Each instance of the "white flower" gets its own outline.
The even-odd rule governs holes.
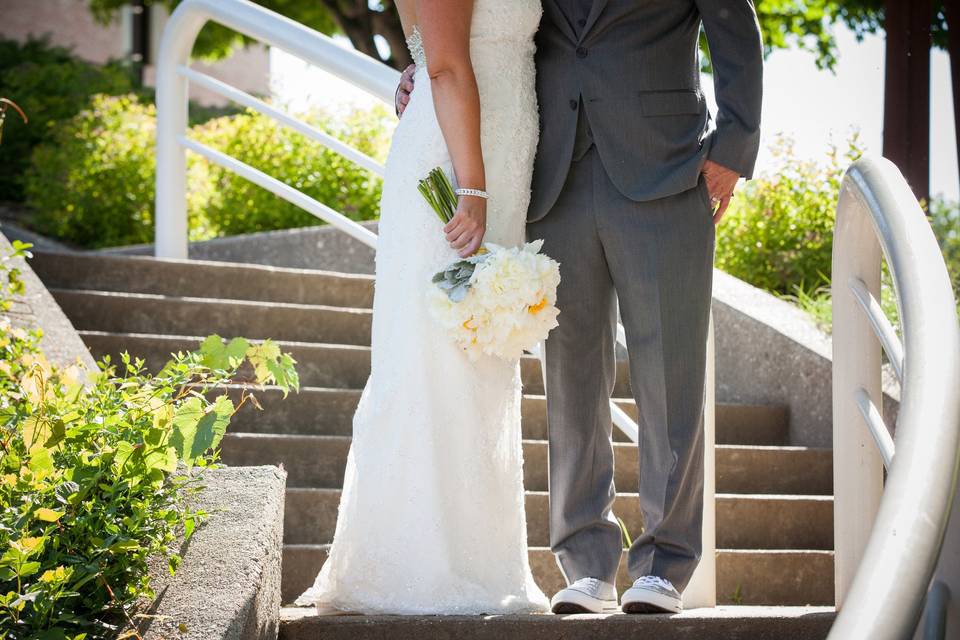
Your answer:
[[[454,302],[435,284],[430,285],[428,304],[432,316],[450,337],[474,360],[485,354],[513,361],[543,340],[557,324],[556,291],[560,281],[559,264],[540,252],[542,240],[516,248],[506,248],[492,244],[485,245],[488,254],[478,263],[470,280],[468,293],[460,302]]]

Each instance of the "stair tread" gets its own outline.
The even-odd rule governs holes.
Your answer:
[[[797,501],[830,502],[834,499],[832,495],[776,494],[750,494],[716,493],[714,497],[718,500],[767,501]],[[343,489],[327,487],[288,487],[284,490],[290,494],[308,494],[312,493],[321,494],[340,494]],[[538,496],[548,496],[550,492],[541,490],[524,490],[525,495]],[[617,491],[617,497],[632,498],[639,499],[639,493],[631,492]]]
[[[264,307],[272,309],[289,309],[320,310],[347,313],[354,313],[360,315],[372,315],[372,309],[361,307],[346,307],[337,305],[273,301],[251,300],[247,299],[173,295],[139,292],[62,288],[52,287],[48,289],[54,296],[62,294],[106,298],[122,298],[140,301],[148,300],[153,301],[162,301],[212,305],[230,305],[244,307]],[[160,335],[173,335],[171,334],[156,334]]]
[[[204,259],[192,259],[161,258],[153,256],[126,255],[80,252],[56,252],[32,250],[33,260],[67,260],[86,261],[128,266],[134,262],[157,268],[173,265],[183,266],[188,268],[215,269],[234,272],[260,272],[272,274],[288,274],[300,276],[320,275],[367,281],[374,281],[373,275],[324,270],[274,266],[244,262],[233,262]]]
[[[378,615],[317,616],[314,607],[282,607],[278,640],[310,640],[320,637],[330,640],[361,640],[389,637],[398,640],[418,640],[429,637],[460,638],[475,640],[500,640],[504,638],[563,638],[567,640],[619,640],[625,637],[655,637],[661,640],[677,640],[701,637],[723,640],[750,638],[790,638],[794,640],[820,640],[826,637],[837,615],[833,607],[721,606],[711,608],[688,609],[679,614],[667,615],[588,614],[566,615],[539,614],[482,616],[402,616]]]
[[[748,549],[726,548],[716,548],[716,554],[739,555],[811,555],[831,557],[836,553],[832,550],[794,548],[788,549]],[[290,549],[313,549],[326,550],[330,548],[331,543],[290,543],[284,542],[282,547]],[[528,545],[527,548],[529,553],[552,553],[549,547],[533,545]]]
[[[77,331],[82,338],[86,336],[105,336],[135,339],[152,339],[172,342],[195,341],[199,344],[207,336],[178,334],[162,334],[146,332],[111,331],[88,329],[82,329]],[[355,351],[370,351],[371,347],[367,345],[359,345],[336,343],[312,342],[292,340],[271,340],[281,348],[298,346],[325,349],[339,349]],[[261,338],[249,340],[255,343],[262,342]]]
[[[437,616],[365,616],[361,615],[332,617],[328,616],[316,616],[312,607],[282,606],[281,611],[281,623],[306,618],[323,618],[364,623],[381,622],[400,617],[410,621],[418,619],[428,620],[432,622],[453,621],[464,619],[480,622],[493,619],[502,620],[509,619],[562,624],[566,621],[614,621],[620,619],[642,625],[644,621],[655,620],[661,616],[631,616],[623,613],[603,614],[550,615],[526,614],[487,616],[443,616],[441,621]],[[824,606],[770,606],[748,605],[720,605],[712,608],[699,608],[687,609],[680,613],[668,616],[671,619],[695,618],[700,619],[729,618],[753,618],[768,617],[785,618],[807,616],[813,614],[835,614],[835,608]]]

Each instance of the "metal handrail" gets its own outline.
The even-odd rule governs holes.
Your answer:
[[[375,247],[376,236],[364,227],[317,201],[272,179],[253,168],[186,137],[188,120],[188,84],[191,80],[228,99],[258,111],[298,131],[374,173],[382,175],[382,166],[362,153],[280,110],[223,82],[189,68],[190,55],[199,30],[211,20],[261,42],[284,50],[344,80],[386,103],[392,103],[394,90],[399,80],[399,72],[356,51],[343,48],[326,36],[246,0],[185,0],[174,11],[164,30],[157,61],[157,165],[155,219],[155,253],[158,257],[187,258],[186,171],[185,149],[189,148],[228,169],[240,173],[260,186],[291,202],[364,243]]]
[[[157,64],[157,170],[155,216],[155,256],[187,259],[186,150],[192,151],[301,208],[370,247],[376,250],[377,234],[317,200],[239,160],[188,137],[188,91],[190,81],[242,106],[248,107],[308,137],[376,175],[383,175],[384,167],[375,160],[288,113],[226,83],[189,67],[190,54],[201,27],[212,20],[256,40],[283,50],[363,90],[391,107],[400,73],[374,59],[336,44],[331,38],[246,0],[183,0],[170,17],[162,37]],[[713,607],[716,602],[714,483],[713,477],[715,380],[713,323],[711,319],[706,378],[708,384],[705,414],[705,466],[703,555],[699,566],[684,594],[685,607]],[[636,422],[611,400],[612,422],[635,444],[640,438]],[[625,330],[618,322],[617,343],[626,347]]]
[[[867,157],[853,164],[844,178],[838,205],[833,255],[834,520],[837,618],[828,637],[834,640],[892,640],[910,637],[916,628],[925,595],[938,560],[956,486],[960,447],[960,337],[954,297],[941,252],[923,211],[897,167],[885,159]],[[894,440],[882,422],[881,343],[902,379],[901,401]],[[877,316],[882,256],[887,262],[894,284],[904,343],[902,349],[890,324]],[[875,437],[889,463],[885,485]]]

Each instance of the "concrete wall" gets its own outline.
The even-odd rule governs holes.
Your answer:
[[[72,48],[79,57],[97,63],[102,63],[111,59],[122,58],[128,54],[130,45],[129,26],[124,24],[125,20],[120,16],[108,26],[101,25],[94,20],[88,9],[87,0],[3,0],[0,24],[0,36],[24,42],[29,35],[38,36],[49,33],[52,43]]]
[[[0,36],[24,42],[28,37],[49,34],[52,43],[71,48],[81,58],[101,64],[112,59],[124,59],[129,56],[132,43],[129,12],[124,11],[109,25],[101,25],[94,20],[88,9],[88,0],[3,0],[0,17]],[[269,90],[269,50],[261,45],[239,51],[230,58],[210,65],[199,62],[194,64],[197,69],[254,94],[267,94]],[[161,33],[166,20],[166,11],[159,6],[151,8],[151,55],[157,55]],[[203,89],[191,87],[191,98],[202,104],[220,106],[228,101]],[[155,80],[155,66],[147,65],[144,71],[146,85],[152,86]]]
[[[209,515],[207,522],[196,530],[188,544],[181,551],[183,561],[175,575],[171,577],[162,558],[155,558],[151,570],[152,586],[158,596],[145,612],[158,617],[150,618],[142,631],[144,640],[276,640],[279,628],[282,546],[286,473],[282,468],[270,466],[209,469],[203,471],[203,491],[190,500],[192,508],[205,510]]]
[[[0,314],[0,318],[8,318],[13,326],[28,329],[40,328],[43,332],[40,346],[48,360],[53,364],[59,366],[68,366],[79,361],[91,371],[97,371],[96,363],[71,324],[53,298],[24,259],[16,259],[11,265],[20,270],[25,287],[24,295],[18,296],[9,312]],[[12,252],[12,248],[6,237],[0,232],[0,257],[7,258]]]

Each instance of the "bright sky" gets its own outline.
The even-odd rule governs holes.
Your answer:
[[[763,117],[763,149],[758,165],[761,172],[770,162],[769,145],[780,131],[795,138],[797,154],[805,158],[823,158],[831,141],[843,145],[852,131],[858,130],[868,152],[880,153],[882,149],[882,124],[884,45],[882,37],[872,36],[860,44],[846,28],[838,28],[839,62],[834,73],[818,70],[811,54],[798,51],[777,51],[768,58],[765,73],[765,99]],[[949,59],[945,52],[935,51],[932,55],[931,189],[933,194],[942,194],[953,200],[960,200],[960,188],[954,127]],[[272,50],[271,65],[275,96],[295,110],[313,105],[336,106],[371,104],[372,100],[367,95],[279,50]],[[704,88],[713,89],[705,78]]]

